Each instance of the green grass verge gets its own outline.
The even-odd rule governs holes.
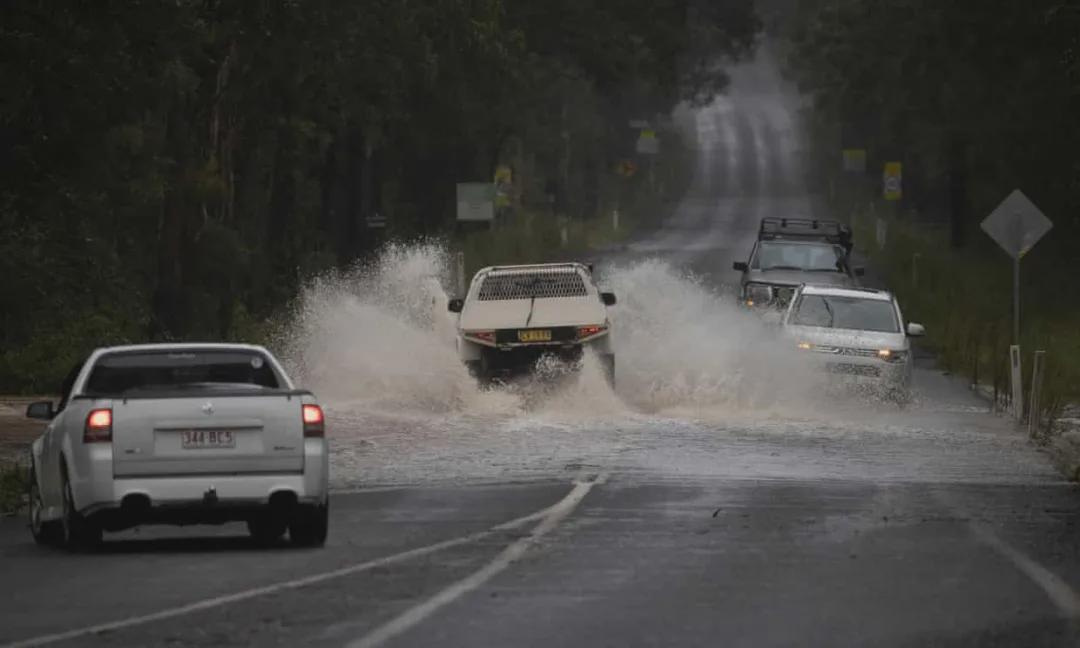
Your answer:
[[[860,211],[853,220],[856,240],[899,299],[906,318],[927,325],[928,334],[925,343],[936,353],[942,367],[980,384],[996,386],[1001,393],[1008,392],[1008,350],[1012,336],[1012,278],[1010,261],[1003,253],[982,242],[958,251],[949,247],[946,230],[922,224],[890,218],[886,219],[886,244],[880,248],[876,243],[877,218]],[[1080,309],[1063,307],[1061,300],[1052,299],[1052,286],[1033,286],[1022,306],[1023,324],[1021,343],[1026,390],[1029,386],[1033,351],[1038,348],[1046,351],[1047,367],[1044,385],[1044,417],[1052,421],[1067,403],[1080,402]]]
[[[492,265],[534,263],[573,259],[588,251],[617,243],[629,237],[638,227],[639,219],[632,213],[620,213],[619,228],[615,230],[611,216],[580,220],[563,221],[548,214],[524,212],[512,221],[501,223],[491,230],[473,232],[460,237],[454,246],[465,254],[466,273],[469,277],[480,268]],[[565,226],[566,239],[564,244],[562,230]]]
[[[12,514],[19,510],[23,503],[28,484],[27,483],[28,473],[26,467],[16,462],[0,466],[0,515]]]

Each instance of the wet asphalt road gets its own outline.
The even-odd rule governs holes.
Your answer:
[[[332,498],[332,536],[323,550],[259,549],[246,541],[241,527],[139,530],[114,536],[99,555],[72,555],[35,547],[20,520],[0,520],[0,645],[131,646],[374,646],[1080,646],[1080,495],[1052,470],[1046,457],[957,383],[926,366],[916,372],[921,405],[911,411],[865,409],[837,424],[835,417],[811,416],[789,420],[645,419],[613,429],[551,429],[551,435],[580,436],[583,449],[574,462],[538,463],[525,481],[462,478],[336,493]],[[792,102],[766,59],[736,71],[732,95],[692,117],[701,160],[695,188],[666,227],[619,254],[620,260],[654,255],[691,268],[716,285],[731,281],[730,262],[745,255],[761,215],[821,213],[799,176],[799,146]],[[480,448],[427,447],[432,471]],[[377,454],[383,465],[366,467],[380,476],[394,471],[394,460]],[[509,455],[513,445],[486,448]]]

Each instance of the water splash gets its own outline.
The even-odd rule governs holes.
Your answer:
[[[700,280],[661,261],[653,260],[610,270],[605,280],[621,297],[615,317],[618,385],[626,400],[642,411],[687,414],[701,413],[702,409],[722,414],[745,409],[757,410],[798,401],[814,378],[804,359],[794,352],[794,345],[781,338],[778,329],[763,324],[758,316],[738,307],[733,300],[708,289]]]
[[[777,333],[692,277],[659,260],[609,269],[602,280],[619,294],[620,302],[612,311],[616,353],[616,392],[612,392],[597,361],[587,353],[580,367],[570,371],[557,364],[539,366],[533,377],[485,389],[479,388],[463,368],[455,349],[453,320],[446,308],[451,263],[446,248],[435,242],[387,245],[373,262],[317,278],[303,290],[283,342],[283,354],[298,382],[314,390],[327,403],[339,410],[371,411],[404,416],[459,414],[474,416],[526,416],[565,420],[646,413],[698,414],[711,409],[720,414],[789,402],[810,378],[787,345],[777,343]]]

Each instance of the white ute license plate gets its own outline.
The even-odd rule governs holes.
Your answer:
[[[231,448],[235,448],[235,438],[232,431],[228,430],[184,430],[181,434],[181,445],[183,449]]]

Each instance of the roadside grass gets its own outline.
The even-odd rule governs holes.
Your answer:
[[[455,247],[465,254],[466,274],[470,276],[482,267],[504,264],[538,263],[578,258],[588,251],[615,244],[627,238],[637,229],[640,219],[631,212],[620,214],[619,229],[615,230],[611,216],[562,221],[549,214],[534,212],[524,212],[512,221],[501,223],[492,229],[469,233],[459,238]],[[565,226],[565,243],[562,235]]]
[[[13,462],[5,465],[0,465],[0,515],[8,515],[16,513],[22,507],[28,484],[28,473],[26,467],[17,462]]]
[[[999,398],[998,405],[1007,405],[1009,376],[1008,351],[1012,336],[1012,272],[1008,257],[981,240],[960,251],[949,248],[946,230],[918,222],[886,219],[886,244],[880,248],[876,242],[876,217],[857,211],[852,221],[857,245],[871,258],[897,296],[908,321],[919,321],[927,326],[926,346],[935,352],[943,369],[967,377],[972,383],[992,387]],[[1022,321],[1021,349],[1026,395],[1029,391],[1033,350],[1046,350],[1046,370],[1043,388],[1042,417],[1049,429],[1068,404],[1080,402],[1080,313],[1047,295],[1054,286],[1040,286],[1029,293],[1021,304]]]

